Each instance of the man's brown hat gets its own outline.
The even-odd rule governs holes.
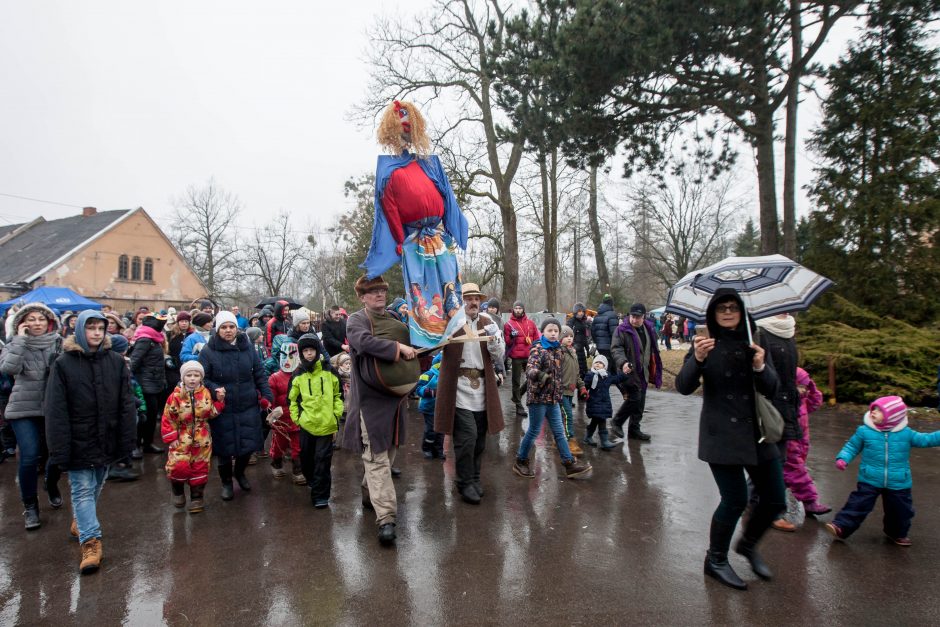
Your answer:
[[[390,289],[388,284],[380,275],[372,279],[367,279],[365,274],[357,279],[355,286],[356,295],[360,297],[372,290],[381,288],[386,290]]]
[[[485,296],[480,290],[478,285],[475,283],[462,283],[462,296],[480,296],[481,298]]]

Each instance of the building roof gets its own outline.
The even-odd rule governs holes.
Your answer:
[[[99,212],[89,216],[81,215],[51,221],[39,220],[21,232],[0,243],[0,283],[30,282],[52,264],[66,256],[99,235],[135,210],[131,209]],[[16,228],[28,225],[11,225],[0,228],[0,237],[11,235]]]

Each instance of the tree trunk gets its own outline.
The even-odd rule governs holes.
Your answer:
[[[511,303],[515,301],[517,296],[519,275],[519,261],[517,223],[514,207],[508,184],[499,190],[499,205],[503,229],[503,281],[501,297],[501,303]]]
[[[549,260],[549,267],[550,280],[546,282],[546,309],[552,312],[557,311],[558,275],[558,207],[559,203],[558,182],[558,149],[552,149],[549,176],[549,200],[550,204],[549,217],[549,238],[546,242],[546,255]]]
[[[601,232],[598,217],[597,186],[597,166],[592,166],[590,170],[588,215],[590,224],[591,237],[593,244],[598,277],[602,293],[610,291],[610,279],[604,255]]]
[[[777,208],[775,186],[775,168],[773,130],[773,113],[768,111],[758,115],[755,124],[758,131],[755,138],[756,150],[756,161],[759,191],[761,251],[762,256],[779,253]]]
[[[783,190],[783,254],[792,259],[796,258],[796,183],[795,179],[797,138],[797,116],[799,93],[799,76],[801,72],[800,60],[802,53],[801,21],[800,16],[801,0],[790,0],[791,20],[791,44],[790,89],[787,95]]]

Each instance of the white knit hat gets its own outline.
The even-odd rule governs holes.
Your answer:
[[[215,327],[218,329],[222,324],[227,323],[233,323],[237,328],[238,324],[235,316],[232,312],[223,310],[218,313],[215,318]]]
[[[191,360],[183,363],[180,367],[180,374],[181,380],[188,372],[195,371],[199,372],[200,376],[204,378],[205,375],[203,366],[200,362],[195,360]]]
[[[300,323],[306,321],[310,321],[310,315],[308,310],[304,308],[302,308],[292,311],[292,325],[296,326]]]

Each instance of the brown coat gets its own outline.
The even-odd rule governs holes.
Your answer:
[[[404,438],[407,396],[402,397],[385,394],[366,383],[362,376],[362,360],[368,356],[394,362],[400,358],[398,343],[391,340],[374,337],[368,313],[363,309],[352,314],[347,321],[346,334],[352,365],[350,376],[350,392],[346,398],[347,418],[344,431],[343,446],[359,453],[363,450],[361,437],[360,412],[366,425],[372,450],[377,454],[400,445]]]
[[[454,425],[454,414],[456,406],[457,379],[464,346],[461,342],[444,346],[438,382],[435,412],[435,432],[452,434]],[[503,430],[505,425],[495,372],[490,355],[485,346],[481,346],[484,366],[484,387],[486,399],[485,404],[489,434],[496,434]],[[480,334],[486,325],[493,323],[492,319],[486,314],[482,313],[478,316],[476,330]],[[459,337],[465,335],[465,330],[461,329],[452,336]]]

